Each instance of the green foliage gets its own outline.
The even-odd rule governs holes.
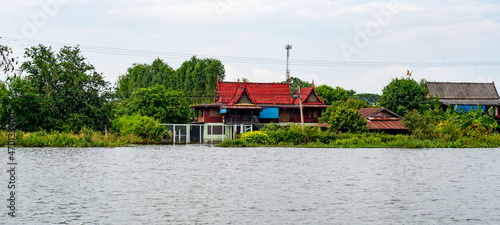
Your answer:
[[[397,78],[392,80],[382,91],[382,94],[378,102],[380,106],[384,107],[398,114],[399,115],[403,116],[412,110],[416,110],[422,113],[427,110],[435,108],[440,105],[438,98],[426,98],[429,92],[425,85],[424,79],[419,82],[409,78],[403,78],[399,79]]]
[[[118,107],[118,115],[132,115],[138,113],[145,116],[151,117],[158,120],[162,123],[188,123],[190,112],[188,101],[181,91],[166,90],[164,86],[157,85],[149,88],[141,88],[132,93],[131,97],[124,100]]]
[[[0,71],[2,71],[7,74],[15,71],[15,67],[17,64],[17,59],[13,57],[9,56],[14,53],[12,51],[8,46],[1,45],[0,43]]]
[[[312,86],[312,84],[308,82],[304,81],[299,78],[295,77],[290,77],[289,83],[290,85],[290,92],[293,96],[295,94],[300,83],[300,86],[301,88],[310,87]],[[283,81],[282,83],[287,83],[287,81]]]
[[[253,131],[251,132],[243,133],[240,137],[241,140],[247,143],[264,144],[264,145],[267,144],[271,143],[271,139],[270,139],[269,135],[261,131]]]
[[[158,85],[164,86],[167,90],[177,90],[182,92],[191,97],[190,99],[193,103],[210,102],[213,98],[213,94],[215,91],[218,77],[221,82],[225,76],[225,70],[223,65],[219,60],[213,59],[199,59],[193,56],[190,60],[186,61],[176,70],[174,70],[160,59],[156,59],[151,65],[145,64],[135,64],[128,69],[127,73],[119,77],[116,87],[116,93],[118,98],[123,99],[129,98],[133,93],[141,88],[149,88]]]
[[[8,91],[2,95],[2,112],[9,106],[17,116],[16,127],[25,131],[50,130],[56,130],[70,132],[76,132],[85,127],[95,130],[104,130],[109,123],[110,111],[106,104],[107,83],[100,74],[96,72],[94,67],[86,62],[78,47],[63,47],[56,55],[49,46],[40,45],[26,50],[25,57],[29,59],[21,65],[20,70],[27,75],[23,77],[19,76],[9,77],[7,81]],[[6,125],[8,117],[3,113],[1,122]]]
[[[302,131],[302,129],[300,125],[296,124],[286,125],[281,125],[272,123],[259,130],[269,135],[272,144],[288,143],[299,144],[304,142],[305,140],[305,135]]]
[[[445,112],[438,110],[434,110],[421,113],[415,110],[407,114],[405,118],[405,124],[410,130],[414,137],[420,139],[442,139],[446,141],[454,141],[463,138],[474,138],[492,135],[497,127],[497,123],[495,119],[487,113],[483,113],[482,109],[475,110],[471,110],[467,113],[461,113],[455,110],[449,109]]]
[[[332,104],[336,101],[346,101],[355,97],[355,90],[346,90],[340,87],[333,88],[327,85],[321,85],[316,87],[315,87],[317,94],[324,100],[326,105],[328,105]]]
[[[112,121],[113,129],[117,132],[122,136],[133,134],[146,139],[150,141],[159,141],[163,136],[166,132],[166,127],[162,125],[156,120],[150,117],[142,116],[138,114],[132,115],[125,115],[117,118]]]
[[[363,93],[365,94],[357,94],[355,98],[357,99],[364,100],[368,105],[373,106],[377,105],[378,102],[381,96],[377,94]]]
[[[144,142],[144,140],[133,135],[122,137],[118,135],[110,134],[105,135],[100,132],[92,131],[84,127],[78,134],[70,133],[62,133],[57,131],[45,132],[47,131],[29,132],[17,131],[15,134],[16,146],[23,147],[101,147],[124,146],[128,144],[139,144]],[[0,146],[7,146],[9,131],[0,131]]]
[[[351,99],[345,102],[339,101],[335,102],[330,106],[322,113],[322,117],[318,119],[320,123],[328,123],[328,129],[333,132],[348,132],[357,133],[364,132],[368,131],[367,123],[365,119],[362,118],[358,111],[361,108],[367,107],[367,103],[361,100],[355,100]]]
[[[237,140],[226,140],[217,145],[219,147],[246,147],[247,145],[248,144],[244,141],[240,139],[235,139]]]
[[[413,136],[419,139],[430,139],[435,138],[435,133],[436,125],[441,121],[445,120],[447,117],[447,113],[439,109],[435,109],[427,111],[422,113],[417,110],[413,110],[409,112],[405,115],[405,119],[403,121],[404,125],[408,128]]]
[[[151,65],[145,64],[135,64],[130,69],[129,67],[126,74],[119,77],[118,80],[116,90],[117,97],[122,99],[129,98],[133,92],[141,88],[148,88],[157,85],[162,85],[166,87],[176,82],[173,79],[176,77],[174,75],[175,71],[166,63],[162,60],[158,58],[153,61]]]

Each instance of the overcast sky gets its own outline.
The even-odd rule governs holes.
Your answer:
[[[422,0],[418,1],[310,0],[270,1],[258,0],[95,0],[44,0],[40,1],[24,0],[9,1],[0,0],[0,44],[11,46],[20,57],[22,49],[40,43],[53,46],[56,51],[63,45],[80,45],[84,55],[109,82],[113,83],[134,63],[149,63],[159,57],[176,69],[193,55],[220,59],[225,66],[227,82],[243,77],[255,82],[278,82],[285,79],[286,63],[285,45],[289,43],[293,46],[290,55],[290,75],[311,82],[352,89],[359,93],[381,93],[382,88],[390,82],[392,78],[405,76],[407,69],[413,70],[413,78],[432,81],[471,82],[494,82],[500,85],[500,1],[494,0]]]

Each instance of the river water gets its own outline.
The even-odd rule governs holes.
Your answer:
[[[194,145],[182,146],[145,146],[121,148],[25,148],[17,150],[16,187],[16,218],[8,216],[7,201],[3,201],[0,218],[1,224],[500,224],[500,149],[312,149],[290,148],[222,148]],[[0,184],[2,199],[9,199],[7,165],[7,152],[0,153],[3,169]]]

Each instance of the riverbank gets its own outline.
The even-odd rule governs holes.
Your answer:
[[[233,140],[227,140],[217,145],[219,147],[289,147],[312,148],[495,148],[500,147],[500,134],[488,135],[477,137],[462,137],[455,140],[441,139],[418,139],[410,135],[394,135],[374,133],[364,133],[360,134],[333,134],[325,135],[320,138],[311,138],[308,142],[295,139],[292,143],[291,139],[286,139],[278,141],[271,141],[264,143],[257,141],[246,141],[241,139]],[[38,131],[40,132],[27,132],[17,131],[15,136],[16,138],[16,146],[21,147],[118,147],[142,144],[160,144],[139,137],[135,135],[129,135],[123,136],[113,133],[104,134],[100,132],[92,131],[85,131],[77,134],[69,133]],[[9,133],[6,131],[0,131],[0,146],[7,146]]]
[[[241,139],[233,140],[227,140],[219,144],[218,147],[290,147],[313,148],[495,148],[500,147],[500,134],[488,135],[477,137],[462,137],[455,140],[439,139],[418,139],[410,135],[394,135],[374,133],[365,133],[361,134],[343,134],[331,135],[326,139],[321,140],[317,139],[311,142],[303,143],[280,142],[278,143],[271,141],[267,143],[261,143],[253,141],[246,141]]]
[[[22,147],[117,147],[138,144],[154,144],[153,142],[149,142],[147,139],[143,139],[135,135],[127,135],[123,136],[113,133],[104,134],[100,132],[88,130],[84,130],[76,134],[74,133],[63,133],[55,131],[49,132],[44,131],[34,132],[27,132],[17,131],[15,134],[15,146]],[[5,131],[0,131],[0,146],[7,146],[9,132]]]

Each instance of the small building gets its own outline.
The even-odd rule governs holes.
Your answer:
[[[367,125],[370,131],[376,131],[380,132],[381,131],[392,134],[405,133],[409,130],[401,122],[403,118],[390,110],[382,107],[383,108],[363,108],[357,111],[363,118],[367,120]]]
[[[426,86],[429,91],[430,98],[431,97],[439,96],[439,101],[443,104],[445,108],[452,107],[456,107],[462,111],[467,112],[472,108],[481,107],[485,112],[493,107],[497,109],[492,116],[497,116],[497,120],[499,114],[498,109],[500,106],[500,98],[494,83],[481,83],[459,82],[426,82]]]
[[[285,124],[301,122],[300,113],[300,103],[302,103],[303,111],[304,123],[312,125],[317,124],[323,109],[328,107],[321,98],[317,94],[314,86],[298,89],[293,97],[291,94],[289,83],[267,83],[245,82],[217,82],[217,87],[213,104],[203,104],[191,107],[195,110],[196,117],[194,123],[212,126],[216,125],[234,125],[235,129],[211,134],[216,135],[231,132],[242,132],[238,128],[241,124],[247,127],[250,125],[252,130],[261,128],[265,125],[272,123],[278,123]]]

